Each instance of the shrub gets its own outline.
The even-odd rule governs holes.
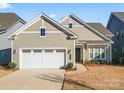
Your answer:
[[[73,63],[68,63],[67,68],[68,69],[72,69],[73,67]]]
[[[15,63],[9,63],[8,66],[8,68],[12,69],[16,67],[18,65]]]
[[[99,61],[95,61],[95,64],[100,64],[102,62]]]
[[[114,63],[111,61],[109,62],[108,62],[105,64],[111,65]]]
[[[120,62],[118,63],[123,64],[124,64],[124,57],[120,57]]]
[[[112,62],[113,60],[113,64],[119,64],[119,57],[113,57]]]
[[[101,59],[100,64],[107,64],[107,61],[106,60],[102,60]]]
[[[91,61],[87,61],[83,64],[94,64],[94,61],[90,60]]]

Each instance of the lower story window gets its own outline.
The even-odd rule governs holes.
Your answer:
[[[98,58],[99,60],[99,58],[104,59],[106,55],[106,52],[105,47],[95,47],[97,48],[91,47],[93,48],[89,48],[89,58],[92,58],[90,59],[94,58]]]
[[[90,56],[90,58],[93,58],[93,48],[89,48]]]
[[[105,58],[105,48],[101,48],[101,58]]]
[[[95,48],[95,58],[100,58],[100,48]]]

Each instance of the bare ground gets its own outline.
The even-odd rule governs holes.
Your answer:
[[[104,65],[88,64],[90,65],[86,65],[86,66],[89,70],[86,71],[81,73],[82,72],[74,71],[67,71],[66,74],[65,80],[64,84],[63,89],[68,90],[70,90],[75,89],[73,90],[85,89],[85,90],[89,89],[106,90],[117,90],[121,89],[120,90],[124,89],[124,66],[118,66],[108,65]]]

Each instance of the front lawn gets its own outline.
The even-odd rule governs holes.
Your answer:
[[[84,71],[86,72],[71,71],[67,71],[66,73],[63,89],[68,90],[68,89],[71,90],[69,89],[73,90],[72,89],[76,90],[81,89],[85,90],[89,89],[104,90],[113,90],[124,89],[124,66],[117,66],[109,65],[93,64],[89,64],[85,66],[90,70]]]

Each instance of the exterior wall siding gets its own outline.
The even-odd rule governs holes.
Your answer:
[[[74,19],[71,18],[72,24],[72,28],[70,30],[78,36],[78,39],[76,40],[96,40],[105,41],[103,39],[88,29],[74,20]],[[62,25],[68,28],[68,24],[70,21],[68,17],[66,20],[61,23]]]
[[[7,63],[11,62],[11,43],[10,39],[9,41],[7,37],[12,33],[14,32],[19,28],[24,25],[23,23],[19,22],[18,23],[14,25],[14,26],[9,29],[8,30],[6,33],[0,34],[0,64],[9,64]]]
[[[20,22],[18,23],[10,29],[5,33],[4,34],[0,34],[0,50],[4,49],[11,48],[11,42],[10,39],[9,41],[7,37],[12,33],[14,32],[19,28],[24,25],[25,24],[23,24]]]
[[[124,33],[124,23],[114,15],[112,13],[109,21],[111,22],[108,22],[107,29],[109,29],[114,35],[114,37],[112,39],[114,42],[112,46],[112,52],[113,50],[112,56],[114,61],[118,61],[119,63],[119,60],[122,55],[122,47],[124,47],[124,43],[121,42],[124,42],[124,36],[122,39],[121,32],[122,29]],[[117,39],[117,32],[119,32],[119,39]]]
[[[22,48],[67,48],[67,63],[70,62],[75,63],[74,58],[74,40],[67,39],[68,36],[66,34],[62,33],[47,33],[49,31],[50,31],[50,25],[52,25],[47,22],[46,21],[45,24],[44,25],[46,28],[46,35],[45,37],[40,37],[40,31],[40,29],[39,29],[41,26],[41,20],[37,22],[22,32],[25,32],[30,31],[30,32],[34,31],[34,29],[38,32],[39,32],[39,33],[21,33],[20,34],[16,36],[16,38],[13,42],[13,50],[16,51],[13,55],[13,59],[15,63],[16,62],[19,68],[19,49]],[[52,26],[52,31],[57,31],[60,32],[58,31],[62,32],[57,28],[55,26],[55,28],[54,30]],[[69,56],[69,55],[71,55],[71,60]],[[46,23],[48,24],[46,25],[45,25]],[[68,52],[69,50],[70,52],[70,53]],[[48,29],[49,27],[49,30]]]

